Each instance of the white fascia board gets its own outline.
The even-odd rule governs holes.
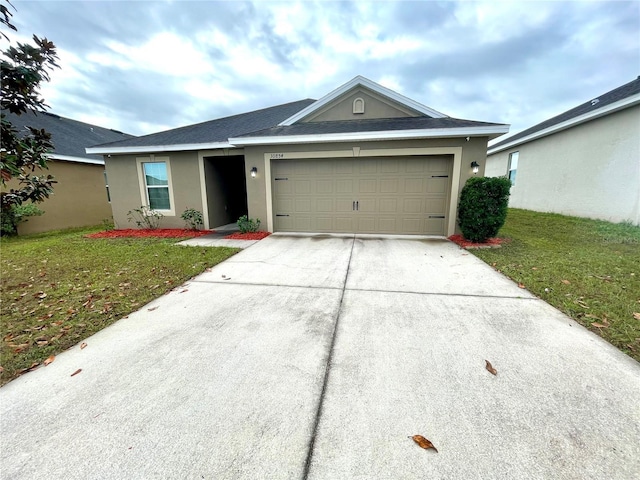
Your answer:
[[[280,123],[279,126],[289,126],[316,111],[348,91],[357,86],[363,86],[381,95],[389,98],[412,109],[434,118],[444,118],[448,116],[441,113],[406,97],[376,83],[362,76],[356,76],[355,78],[321,98],[299,112]]]
[[[235,146],[270,145],[333,142],[360,141],[374,141],[429,138],[487,136],[494,134],[503,134],[508,132],[509,125],[470,127],[453,128],[408,130],[336,133],[309,135],[291,135],[287,136],[230,138],[229,142]]]
[[[47,154],[47,157],[52,160],[56,160],[73,162],[80,163],[100,165],[104,165],[104,160],[96,159],[92,159],[81,157],[69,156],[65,155],[61,155],[54,153],[50,153],[52,154]]]
[[[186,151],[209,150],[228,148],[234,148],[229,142],[216,142],[214,143],[203,143],[187,144],[165,145],[142,146],[122,147],[90,147],[85,149],[87,154],[97,154],[102,155],[117,154],[140,153],[155,153],[175,151]]]
[[[598,118],[635,105],[640,104],[640,93],[639,93],[590,112],[549,127],[526,136],[496,147],[489,147],[486,155],[491,155],[511,148],[558,132],[572,127]]]

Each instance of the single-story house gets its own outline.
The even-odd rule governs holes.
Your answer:
[[[244,214],[261,219],[263,229],[273,232],[341,232],[449,235],[455,233],[459,192],[467,179],[475,174],[473,165],[479,165],[477,174],[482,174],[488,140],[508,132],[508,125],[452,118],[397,93],[359,75],[318,100],[307,99],[153,134],[88,148],[87,153],[104,155],[111,193],[113,215],[117,228],[128,228],[127,211],[145,204],[163,214],[162,227],[180,227],[185,224],[179,217],[186,208],[202,211],[206,229],[232,223]]]
[[[112,216],[104,165],[104,161],[101,156],[86,153],[85,148],[100,142],[110,142],[130,138],[131,136],[118,131],[84,123],[47,112],[29,112],[19,115],[3,111],[7,120],[20,132],[28,133],[26,126],[45,130],[51,134],[54,150],[48,156],[48,170],[40,172],[36,169],[36,174],[44,173],[53,175],[58,183],[54,184],[54,192],[48,199],[36,205],[45,213],[40,216],[30,217],[27,222],[19,224],[18,229],[19,234],[36,233],[58,229],[96,225]],[[7,188],[18,188],[15,178],[7,184]]]
[[[485,172],[486,176],[508,176],[513,181],[509,206],[543,212],[551,212],[617,222],[629,221],[640,226],[640,76],[634,80],[563,113],[489,146]]]

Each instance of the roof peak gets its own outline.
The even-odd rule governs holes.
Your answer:
[[[307,117],[349,91],[359,86],[364,87],[382,96],[392,100],[420,113],[433,118],[443,118],[448,116],[400,94],[369,79],[358,74],[357,76],[324,96],[319,100],[281,122],[279,125],[284,126],[289,126]]]

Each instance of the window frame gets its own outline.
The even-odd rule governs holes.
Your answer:
[[[516,185],[517,174],[519,159],[519,151],[515,151],[510,153],[509,153],[507,169],[507,178],[511,181],[511,185],[514,186]],[[515,155],[515,168],[513,168],[513,159]],[[512,176],[512,171],[513,173],[513,179]]]
[[[154,209],[154,211],[161,213],[165,216],[175,216],[175,202],[173,192],[170,159],[169,157],[160,157],[152,154],[148,157],[140,157],[136,158],[137,168],[140,190],[141,206],[150,206],[148,191],[149,186],[146,183],[145,169],[144,165],[148,163],[165,163],[167,174],[167,186],[162,186],[162,188],[168,188],[170,209]]]

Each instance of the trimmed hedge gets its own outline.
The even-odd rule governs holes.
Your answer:
[[[462,190],[458,211],[458,222],[465,239],[479,243],[496,236],[506,219],[511,183],[507,177],[472,177],[466,183]]]

